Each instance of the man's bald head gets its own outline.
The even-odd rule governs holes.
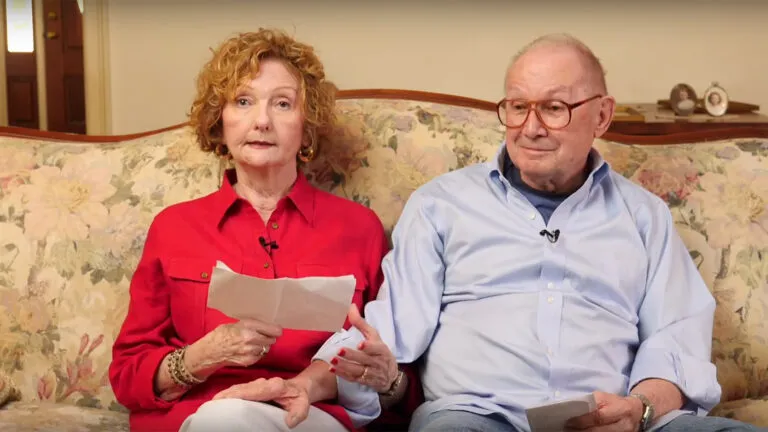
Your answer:
[[[607,94],[607,87],[605,79],[605,72],[603,67],[599,60],[588,46],[576,38],[568,34],[549,34],[538,38],[531,42],[520,50],[512,59],[509,66],[508,71],[514,67],[519,60],[529,53],[536,51],[547,49],[565,49],[572,50],[577,54],[583,65],[587,75],[587,82],[598,92],[604,95]]]

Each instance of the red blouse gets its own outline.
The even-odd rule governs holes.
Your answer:
[[[232,187],[236,181],[235,170],[229,170],[219,191],[204,197],[171,206],[159,213],[150,226],[142,256],[131,282],[129,311],[113,346],[113,358],[109,371],[110,380],[118,401],[130,410],[131,431],[177,431],[184,420],[218,392],[234,384],[246,382],[262,377],[292,377],[308,366],[312,357],[332,333],[286,329],[264,358],[249,368],[221,368],[204,383],[192,388],[178,400],[167,402],[158,398],[153,390],[154,376],[163,358],[174,349],[194,342],[221,324],[234,321],[220,312],[206,307],[209,278],[216,261],[221,260],[233,271],[261,278],[355,275],[357,283],[353,301],[362,311],[362,305],[375,298],[382,281],[380,263],[389,247],[381,222],[373,211],[355,202],[341,198],[313,187],[301,173],[288,196],[282,199],[266,224],[249,204],[237,196]],[[327,401],[315,405],[336,418],[350,430],[354,430],[346,411],[339,405]],[[270,254],[260,245],[259,236],[278,245]]]

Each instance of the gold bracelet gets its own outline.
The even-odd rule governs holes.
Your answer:
[[[187,346],[182,348],[182,351],[179,357],[180,370],[185,381],[193,385],[202,384],[205,380],[195,377],[186,367],[184,363],[185,356],[187,348]]]
[[[177,386],[186,388],[190,386],[181,378],[179,368],[179,364],[178,359],[180,356],[181,352],[180,348],[171,352],[168,358],[168,371],[171,378]]]
[[[184,363],[184,359],[187,346],[174,350],[169,357],[169,364],[168,362],[169,373],[172,379],[178,386],[185,387],[189,387],[205,382],[191,374],[187,369]]]

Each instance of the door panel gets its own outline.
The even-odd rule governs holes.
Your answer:
[[[6,53],[6,87],[8,94],[7,104],[8,108],[8,125],[14,126],[38,129],[39,125],[38,97],[35,53]]]
[[[36,129],[38,126],[38,109],[36,101],[37,97],[37,86],[35,77],[15,77],[9,76],[7,82],[8,96],[10,109],[9,112],[9,125],[19,127],[32,128]]]
[[[6,23],[5,29],[0,36],[0,49],[13,48],[14,52],[5,51],[5,75],[7,97],[6,101],[8,120],[8,125],[35,129],[39,128],[39,116],[36,54],[33,49],[31,52],[16,51],[15,48],[19,48],[18,42],[10,44],[7,33],[8,28]],[[0,19],[7,20],[5,2],[0,2]],[[30,20],[32,35],[36,30],[30,16]]]
[[[43,0],[44,7],[46,71],[48,130],[84,134],[86,133],[82,26],[82,16],[76,0]]]

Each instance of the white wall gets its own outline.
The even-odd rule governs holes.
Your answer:
[[[669,91],[678,81],[690,83],[700,95],[712,81],[718,81],[735,100],[761,104],[761,111],[768,111],[768,1],[748,0],[589,1],[435,0],[346,0],[316,1],[306,0],[109,0],[109,38],[112,134],[141,132],[185,121],[193,93],[195,74],[210,54],[209,49],[233,33],[271,26],[283,27],[317,48],[330,76],[341,89],[364,88],[397,88],[441,92],[491,100],[500,98],[503,73],[511,55],[528,41],[546,32],[570,32],[592,46],[608,71],[608,87],[620,102],[651,102],[669,96]]]

